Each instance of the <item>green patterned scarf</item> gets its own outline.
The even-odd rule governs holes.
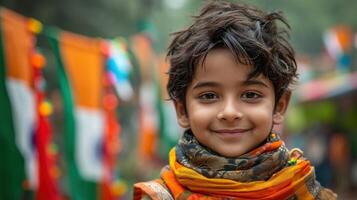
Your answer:
[[[191,130],[187,130],[180,139],[176,149],[177,162],[178,162],[184,166],[192,169],[209,178],[221,178],[228,179],[240,182],[247,182],[265,180],[269,179],[272,175],[288,165],[289,153],[284,144],[272,151],[266,151],[257,155],[252,155],[254,150],[236,158],[226,158],[201,145],[193,135]],[[266,140],[259,148],[263,149],[271,144],[280,140],[279,136],[275,133],[271,133]]]

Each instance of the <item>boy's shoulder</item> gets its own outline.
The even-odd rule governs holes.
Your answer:
[[[148,199],[157,200],[161,200],[165,199],[166,200],[173,200],[173,198],[169,191],[165,185],[162,179],[156,179],[149,181],[145,182],[141,182],[134,184],[134,200],[141,200],[146,198]]]

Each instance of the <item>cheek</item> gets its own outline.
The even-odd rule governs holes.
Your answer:
[[[196,124],[203,124],[208,123],[215,118],[216,114],[216,110],[212,107],[205,105],[203,105],[192,103],[189,105],[188,106],[188,112],[189,120],[195,123],[192,124],[198,123]]]
[[[268,105],[255,106],[246,111],[246,114],[250,115],[252,119],[253,119],[257,122],[256,123],[262,124],[266,124],[270,126],[272,125],[273,115],[273,106],[268,104]]]

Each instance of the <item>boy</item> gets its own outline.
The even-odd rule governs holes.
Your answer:
[[[286,29],[278,28],[276,22],[280,21],[289,28],[284,18],[278,13],[266,13],[253,7],[221,1],[212,1],[205,5],[190,27],[174,34],[174,39],[169,47],[168,56],[171,66],[169,73],[168,92],[175,105],[178,122],[186,130],[176,146],[169,152],[169,166],[164,167],[161,172],[161,178],[157,180],[134,184],[134,199],[145,199],[162,200],[177,199],[181,200],[192,199],[336,199],[336,195],[330,190],[324,188],[315,180],[314,169],[307,160],[303,158],[300,150],[288,151],[277,134],[273,132],[273,126],[281,124],[290,99],[289,85],[297,79],[296,66],[293,50],[285,38]]]

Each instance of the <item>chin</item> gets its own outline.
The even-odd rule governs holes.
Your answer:
[[[221,155],[225,157],[233,158],[238,157],[244,154],[245,153],[238,153],[240,152],[235,153],[231,151],[230,152],[226,152],[218,153]]]

